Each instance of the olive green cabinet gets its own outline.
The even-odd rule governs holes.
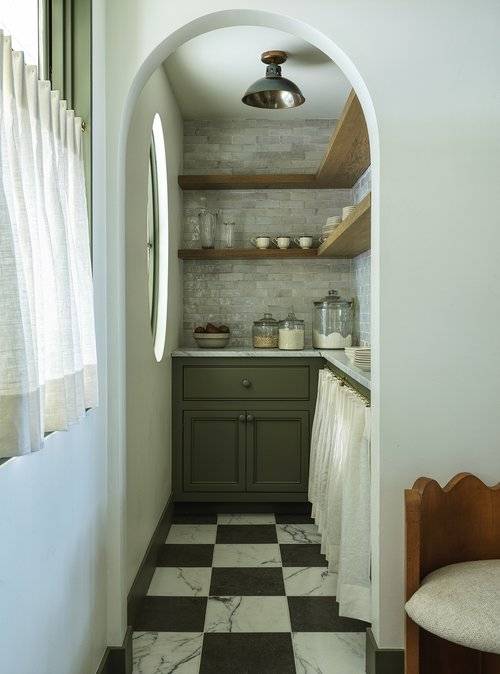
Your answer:
[[[182,501],[267,501],[273,500],[306,501],[307,497],[310,433],[316,397],[317,376],[321,358],[269,358],[173,357],[173,451],[175,500]]]

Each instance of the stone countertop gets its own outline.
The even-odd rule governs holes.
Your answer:
[[[275,357],[295,357],[293,358],[302,357],[309,358],[314,357],[323,358],[328,362],[335,366],[367,389],[371,389],[371,384],[370,371],[365,371],[357,367],[350,362],[343,350],[328,350],[306,349],[298,351],[290,351],[275,349],[257,349],[245,347],[218,349],[204,349],[188,347],[186,348],[179,348],[172,353],[172,357]]]

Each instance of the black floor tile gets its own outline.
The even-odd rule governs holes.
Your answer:
[[[207,599],[206,597],[174,597],[150,596],[144,598],[141,602],[134,626],[135,631],[158,631],[181,632],[202,632],[204,627]]]
[[[333,597],[321,597],[297,596],[288,598],[292,632],[364,632],[369,625],[361,621],[338,616],[339,606]]]
[[[217,514],[204,514],[206,515],[198,514],[177,514],[173,516],[172,524],[217,524]]]
[[[282,570],[281,568],[212,568],[210,596],[284,596],[285,593]]]
[[[320,544],[281,544],[280,547],[283,567],[323,567],[328,565],[325,556],[320,553],[321,548]]]
[[[290,634],[280,633],[229,633],[206,633],[204,637],[200,670],[200,674],[295,674],[294,656]]]
[[[314,524],[314,520],[308,515],[302,514],[293,515],[295,514],[275,514],[276,524]]]
[[[210,544],[166,544],[161,546],[160,550],[158,554],[157,566],[166,567],[210,567],[212,563],[214,545]]]
[[[254,544],[277,543],[277,535],[275,525],[218,525],[217,532],[216,543],[221,544]]]

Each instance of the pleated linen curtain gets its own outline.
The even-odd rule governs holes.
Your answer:
[[[321,551],[327,558],[330,571],[337,574],[337,597],[340,615],[369,622],[371,618],[370,539],[370,410],[359,396],[341,383],[328,369],[319,372],[318,395],[312,431],[309,488],[309,499],[312,504],[312,514],[321,535]]]
[[[25,65],[23,53],[11,50],[11,39],[0,31],[0,458],[25,454],[39,449],[47,432],[65,429],[98,403],[97,368],[88,218],[82,157],[81,121],[46,81],[39,81],[36,66]]]

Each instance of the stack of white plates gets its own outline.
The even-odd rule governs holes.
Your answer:
[[[349,206],[343,207],[342,212],[342,220],[345,220],[352,212],[355,208],[355,205],[351,205]]]
[[[371,347],[346,347],[345,352],[348,358],[351,362],[353,364],[365,371],[369,371],[371,368]]]
[[[341,216],[332,216],[326,219],[326,223],[322,227],[320,239],[323,243],[328,237],[336,228],[341,222]]]

